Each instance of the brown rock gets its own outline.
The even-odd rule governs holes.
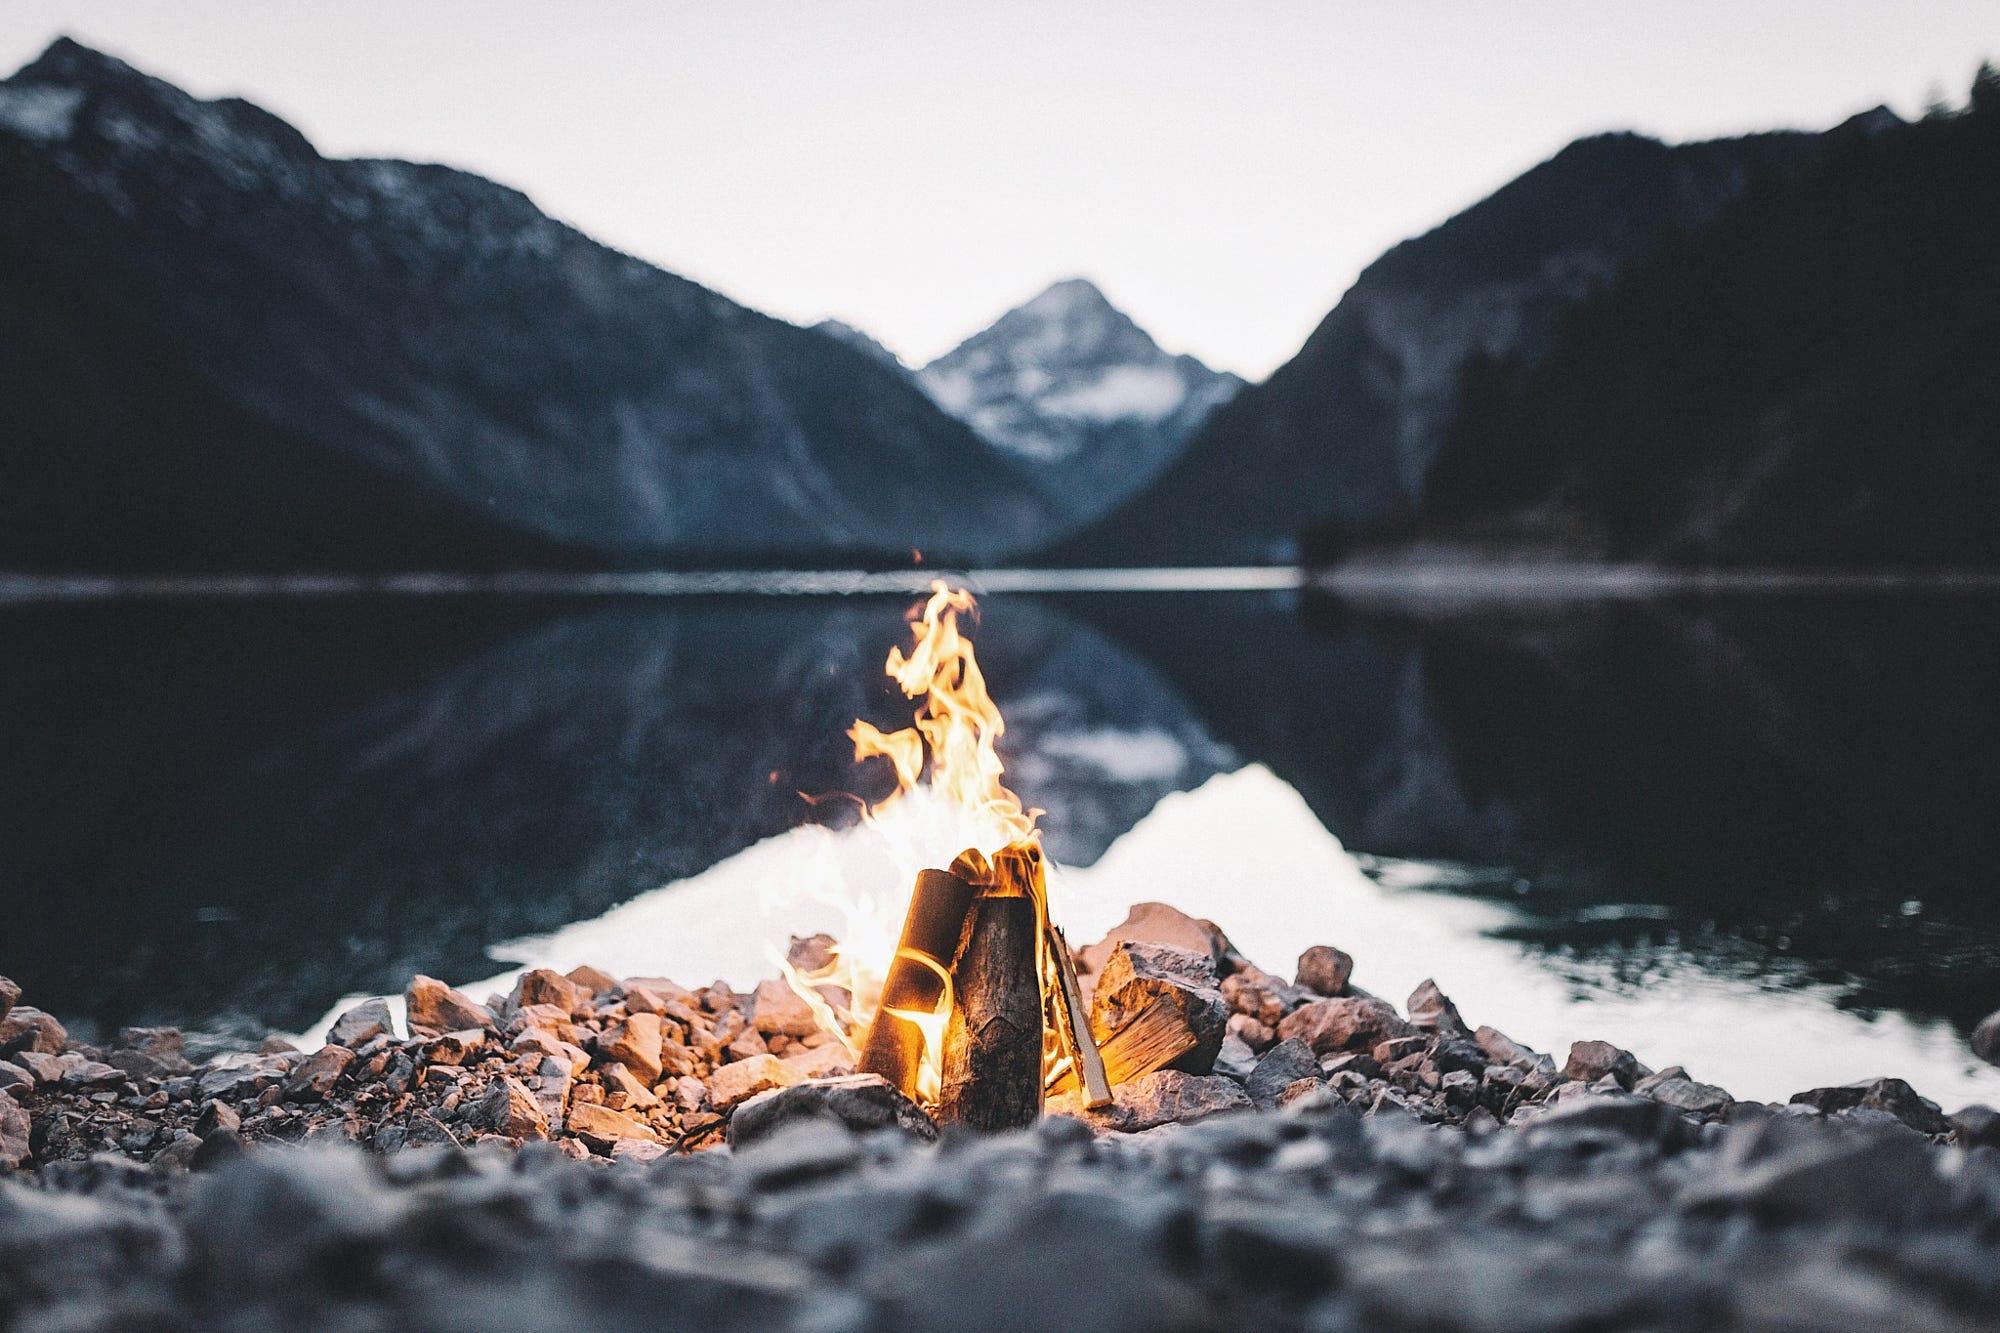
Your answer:
[[[1226,1031],[1229,1012],[1217,984],[1212,957],[1167,945],[1124,940],[1114,946],[1099,973],[1092,1001],[1091,1024],[1096,1038],[1102,1043],[1155,1000],[1163,998],[1175,1007],[1197,1040],[1195,1046],[1167,1067],[1201,1075],[1212,1069]]]
[[[283,1084],[283,1096],[290,1101],[320,1101],[330,1092],[355,1057],[354,1052],[342,1046],[327,1045],[294,1070]]]
[[[65,1073],[65,1066],[60,1055],[28,1050],[16,1052],[12,1059],[14,1064],[27,1071],[37,1084],[54,1085],[60,1083]]]
[[[33,1091],[38,1081],[32,1073],[17,1063],[0,1061],[0,1096],[10,1096],[22,1098]]]
[[[624,988],[623,997],[628,1013],[641,1013],[665,1014],[667,1001],[656,992],[642,986],[632,985]]]
[[[1296,984],[1319,995],[1333,997],[1343,995],[1352,972],[1353,962],[1351,956],[1336,948],[1324,945],[1317,945],[1307,949],[1297,961]]]
[[[1240,957],[1221,930],[1212,921],[1194,918],[1164,903],[1142,902],[1131,906],[1127,918],[1096,943],[1078,951],[1079,970],[1094,977],[1102,973],[1118,943],[1133,942],[1164,945],[1208,956],[1218,976],[1233,969]]]
[[[1277,1041],[1276,1028],[1246,1014],[1236,1013],[1230,1015],[1226,1028],[1226,1033],[1239,1039],[1254,1052],[1261,1052]]]
[[[61,1053],[67,1044],[68,1034],[63,1025],[52,1016],[34,1007],[16,1003],[0,1021],[0,1055],[21,1051],[30,1051],[52,1055]]]
[[[624,988],[619,979],[600,969],[587,965],[580,965],[566,973],[566,978],[596,1001],[622,992]]]
[[[649,1086],[659,1080],[663,1073],[661,1019],[657,1014],[631,1013],[623,1022],[606,1031],[598,1040],[597,1051],[603,1059],[624,1065]]]
[[[533,1091],[537,1103],[549,1125],[561,1124],[567,1112],[575,1074],[580,1071],[572,1065],[566,1057],[552,1055],[542,1058],[534,1077],[535,1083]]]
[[[20,986],[5,976],[0,976],[0,1020],[4,1020],[12,1008],[18,1001],[22,992]]]
[[[32,1122],[27,1112],[10,1099],[0,1099],[0,1171],[19,1170],[29,1159]]]
[[[1235,1081],[1220,1075],[1196,1076],[1167,1068],[1113,1087],[1114,1105],[1100,1110],[1088,1110],[1082,1107],[1081,1092],[1073,1091],[1050,1098],[1046,1108],[1051,1113],[1081,1118],[1100,1130],[1134,1133],[1168,1123],[1190,1123],[1218,1113],[1250,1108],[1253,1104],[1248,1094]]]
[[[854,1073],[854,1058],[842,1043],[829,1042],[817,1047],[796,1047],[780,1058],[803,1078],[835,1077]]]
[[[576,1012],[584,996],[577,984],[561,974],[547,968],[537,968],[524,973],[517,982],[511,997],[516,1007],[535,1005],[550,1005],[560,1010],[567,1016]]]
[[[1221,981],[1220,989],[1226,1002],[1233,1013],[1254,1018],[1273,1029],[1287,1012],[1307,996],[1299,993],[1298,989],[1252,965],[1239,968]]]
[[[628,1138],[620,1138],[611,1143],[609,1154],[614,1161],[629,1161],[643,1164],[654,1161],[666,1155],[669,1150],[665,1144],[659,1142]]]
[[[575,1044],[581,1040],[582,1034],[568,1012],[554,1005],[530,1005],[517,1008],[508,1018],[505,1031],[511,1036],[534,1028],[550,1033],[562,1041]]]
[[[754,1009],[752,1023],[757,1032],[766,1036],[807,1037],[819,1029],[818,1020],[810,1005],[785,982],[778,979],[766,979],[758,984],[753,994]]]
[[[582,1103],[572,1106],[566,1120],[567,1131],[584,1139],[594,1147],[609,1152],[622,1138],[657,1142],[657,1135],[650,1127],[632,1116],[597,1105]]]
[[[412,1036],[434,1036],[471,1028],[493,1028],[496,1022],[490,1010],[433,978],[421,975],[412,980],[406,993],[409,1028]]]
[[[386,1001],[376,997],[346,1010],[330,1028],[327,1039],[330,1043],[357,1050],[375,1037],[385,1035],[393,1035],[393,1016]]]
[[[535,1095],[515,1077],[504,1075],[494,1081],[471,1106],[467,1114],[467,1122],[475,1127],[489,1130],[516,1141],[545,1139],[549,1137],[549,1123]]]
[[[1287,1016],[1277,1029],[1281,1039],[1299,1038],[1320,1056],[1346,1051],[1368,1051],[1382,1041],[1414,1034],[1414,1029],[1385,1002],[1371,997],[1342,997],[1312,1001]]]
[[[693,1004],[697,1001],[694,992],[670,979],[658,977],[634,977],[625,979],[624,988],[628,996],[635,989],[645,989],[665,1001],[678,1001],[684,1004]]]
[[[443,1034],[426,1043],[422,1049],[422,1057],[428,1064],[438,1065],[461,1066],[476,1058],[487,1042],[484,1030],[468,1029]]]
[[[1592,1084],[1608,1075],[1623,1089],[1628,1090],[1647,1072],[1631,1053],[1602,1040],[1586,1040],[1573,1043],[1562,1072],[1566,1079]]]
[[[242,1126],[241,1115],[227,1103],[211,1100],[203,1108],[194,1126],[194,1134],[205,1139],[220,1130],[239,1132]]]
[[[776,1057],[767,1054],[721,1066],[706,1080],[711,1102],[718,1111],[731,1108],[757,1094],[775,1088],[788,1087],[804,1080],[797,1071]]]
[[[661,1100],[623,1064],[613,1063],[603,1067],[600,1076],[608,1094],[623,1097],[624,1101],[618,1109],[634,1108],[645,1109],[658,1105]]]
[[[1421,1029],[1453,1037],[1469,1039],[1472,1035],[1455,1006],[1432,979],[1426,979],[1412,992],[1406,1007],[1411,1023]]]
[[[794,969],[809,976],[815,976],[826,972],[838,958],[837,942],[830,935],[819,933],[808,937],[791,936],[787,951],[787,962]]]

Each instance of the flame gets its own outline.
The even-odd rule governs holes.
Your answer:
[[[891,648],[884,669],[907,698],[920,701],[911,726],[887,733],[860,719],[848,730],[857,762],[886,758],[896,781],[893,792],[863,811],[862,825],[886,851],[898,877],[889,894],[855,890],[837,870],[820,874],[806,895],[837,907],[846,921],[830,964],[810,971],[780,959],[781,973],[832,1035],[853,1054],[878,1006],[883,981],[896,954],[911,884],[919,869],[949,866],[962,851],[976,850],[988,859],[1013,844],[1037,844],[1039,810],[1026,808],[1006,786],[997,744],[1005,729],[1002,715],[990,696],[970,639],[961,630],[960,617],[977,615],[972,593],[934,579],[931,594],[913,619],[910,649]],[[926,1051],[919,1074],[919,1096],[936,1097],[949,1004],[935,1012],[891,1009],[923,1031]],[[838,987],[853,998],[844,1014],[826,1000],[827,987]]]

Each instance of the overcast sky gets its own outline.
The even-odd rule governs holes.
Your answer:
[[[2000,55],[1997,0],[1495,4],[1177,3],[1167,0],[979,4],[732,0],[529,5],[487,0],[297,3],[280,0],[6,0],[0,7],[0,65],[11,71],[64,31],[205,95],[243,94],[296,123],[328,154],[405,156],[463,166],[527,190],[542,207],[602,239],[788,319],[838,316],[867,329],[912,362],[926,360],[1054,278],[1087,274],[1168,346],[1258,378],[1287,357],[1363,266],[1394,241],[1435,224],[1582,133],[1628,127],[1678,140],[1773,126],[1821,127],[1881,101],[1916,115],[1934,90],[1959,100],[1982,54]]]

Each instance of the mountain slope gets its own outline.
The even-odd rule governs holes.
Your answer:
[[[1753,192],[1711,229],[1672,245],[1574,316],[1541,364],[1494,363],[1472,378],[1462,411],[1435,466],[1418,534],[1438,542],[1560,550],[1566,554],[1700,563],[1994,566],[2000,554],[2000,182],[2000,78],[1988,75],[1968,112],[1844,139],[1813,172]]]
[[[290,125],[238,99],[204,102],[65,39],[0,86],[0,562],[25,567],[156,568],[483,564],[539,560],[773,560],[907,552],[987,558],[1046,530],[1050,507],[1016,471],[898,374],[836,340],[768,318],[595,242],[545,216],[521,193],[443,166],[324,159]]]
[[[1301,531],[1328,521],[1365,528],[1398,521],[1419,501],[1424,476],[1457,404],[1463,369],[1473,357],[1512,355],[1531,362],[1542,353],[1563,316],[1669,235],[1708,224],[1759,175],[1797,170],[1818,152],[1818,136],[1778,133],[1675,147],[1628,133],[1582,139],[1432,231],[1391,249],[1365,271],[1289,363],[1218,410],[1155,484],[1050,553],[1050,558],[1111,563],[1189,563],[1292,558]]]
[[[1169,354],[1086,279],[1061,280],[917,372],[917,380],[940,406],[972,427],[984,439],[1020,463],[1070,518],[1092,518],[1153,480],[1212,411],[1242,387],[1239,377],[1211,369],[1192,356]]]

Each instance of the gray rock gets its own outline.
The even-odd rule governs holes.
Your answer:
[[[1981,1104],[1972,1104],[1953,1114],[1950,1120],[1956,1144],[1963,1148],[1982,1147],[2000,1148],[2000,1112]]]
[[[1318,1056],[1303,1041],[1293,1038],[1275,1044],[1260,1060],[1245,1082],[1245,1088],[1254,1103],[1267,1108],[1277,1105],[1280,1094],[1300,1080],[1320,1081],[1321,1073]]]
[[[1350,955],[1332,946],[1317,945],[1307,949],[1299,958],[1295,975],[1296,985],[1325,997],[1334,997],[1344,994],[1352,972],[1353,960]]]
[[[1794,1094],[1790,1100],[1793,1104],[1810,1106],[1827,1115],[1864,1108],[1887,1113],[1903,1124],[1924,1134],[1944,1134],[1952,1128],[1936,1104],[1920,1096],[1903,1079],[1879,1078],[1845,1085],[1816,1088]]]
[[[1641,1080],[1649,1085],[1642,1088],[1640,1094],[1660,1103],[1690,1114],[1705,1116],[1718,1115],[1731,1105],[1733,1100],[1727,1091],[1718,1087],[1682,1078],[1653,1081]]]
[[[1227,1076],[1239,1082],[1246,1081],[1258,1061],[1258,1054],[1242,1038],[1232,1035],[1226,1035],[1218,1053],[1212,1072]]]
[[[1411,1024],[1423,1030],[1461,1039],[1470,1039],[1472,1035],[1455,1006],[1432,979],[1426,979],[1413,991],[1405,1007]]]
[[[1101,1131],[1134,1133],[1171,1123],[1188,1124],[1222,1112],[1249,1109],[1254,1105],[1240,1084],[1221,1075],[1196,1076],[1168,1068],[1114,1086],[1112,1106],[1091,1110],[1082,1106],[1081,1094],[1075,1091],[1049,1099],[1048,1113],[1078,1117]]]
[[[1601,1040],[1586,1040],[1573,1043],[1562,1071],[1565,1078],[1585,1083],[1593,1083],[1608,1076],[1614,1079],[1619,1087],[1629,1091],[1646,1072],[1631,1053]]]
[[[857,1132],[894,1128],[921,1140],[935,1139],[938,1128],[925,1112],[877,1074],[856,1074],[768,1090],[738,1105],[729,1120],[728,1139],[733,1148],[751,1145],[797,1120],[828,1119]]]
[[[853,1135],[843,1124],[830,1118],[811,1116],[780,1121],[741,1146],[743,1172],[753,1185],[762,1189],[780,1189],[841,1174],[860,1164],[863,1154]]]
[[[327,1039],[331,1043],[351,1049],[358,1049],[377,1036],[393,1035],[393,1015],[386,1001],[379,998],[367,1000],[345,1011],[330,1028]]]

